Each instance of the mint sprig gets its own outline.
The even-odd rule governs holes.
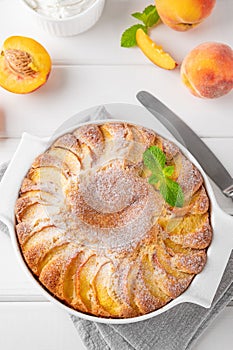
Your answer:
[[[121,46],[124,47],[132,47],[137,45],[136,38],[136,32],[139,28],[143,29],[145,33],[147,33],[149,28],[150,28],[156,24],[159,20],[159,16],[156,7],[153,5],[149,5],[142,11],[144,12],[137,12],[132,14],[133,17],[141,21],[144,24],[137,24],[132,26],[124,31],[121,38]]]
[[[136,38],[136,33],[139,28],[143,29],[146,34],[147,32],[147,27],[141,24],[137,24],[132,26],[126,30],[125,31],[122,35],[121,40],[121,46],[124,47],[132,47],[137,45]]]
[[[149,184],[156,185],[164,199],[170,206],[175,207],[182,207],[184,204],[184,195],[182,189],[179,184],[171,179],[174,172],[174,166],[166,166],[166,156],[164,152],[160,148],[156,146],[150,146],[143,154],[143,160],[144,164],[152,173],[148,180]]]
[[[153,5],[149,5],[149,6],[145,8],[143,12],[137,12],[132,14],[133,17],[143,22],[145,26],[149,28],[156,24],[158,22],[159,18],[159,16],[156,7]]]

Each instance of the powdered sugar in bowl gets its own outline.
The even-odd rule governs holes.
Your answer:
[[[42,28],[52,35],[59,36],[72,36],[83,32],[91,28],[99,19],[104,8],[105,0],[22,0],[23,4],[27,7],[29,13],[33,15]]]

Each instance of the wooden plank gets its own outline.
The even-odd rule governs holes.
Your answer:
[[[23,95],[12,94],[0,88],[0,98],[1,102],[0,113],[0,137],[19,137],[25,131],[41,136],[51,135],[61,123],[78,112],[89,107],[106,103],[130,103],[137,104],[136,95],[139,90],[149,90],[179,115],[202,137],[233,137],[233,125],[232,110],[233,104],[232,93],[222,98],[214,100],[197,99],[186,91],[179,80],[178,72],[173,72],[154,69],[153,65],[138,66],[74,66],[54,67],[49,80],[45,86],[31,94]]]
[[[74,37],[58,38],[45,33],[39,26],[35,18],[30,16],[19,0],[1,0],[0,23],[1,23],[0,42],[2,43],[5,39],[11,35],[23,35],[35,38],[45,46],[51,55],[54,63],[71,64],[75,63],[80,64],[145,64],[149,63],[145,56],[137,49],[126,49],[120,47],[120,39],[121,35],[125,29],[139,21],[130,16],[134,12],[142,10],[151,3],[146,0],[107,0],[103,14],[100,20],[91,30]],[[163,24],[159,24],[156,28],[150,31],[150,35],[155,40],[174,56],[179,63],[190,50],[202,42],[209,41],[218,41],[227,43],[233,47],[233,41],[232,0],[222,0],[217,2],[213,13],[199,26],[195,29],[184,33],[180,33],[172,30]],[[155,67],[156,71],[160,69]]]
[[[29,350],[33,349],[38,350],[86,350],[80,338],[68,315],[63,311],[59,309],[50,303],[35,303],[0,303],[0,348],[5,350],[20,349]]]
[[[0,163],[6,162],[10,160],[12,157],[19,143],[20,139],[21,138],[3,139],[0,138]]]
[[[1,268],[0,277],[1,282],[0,285],[0,301],[23,300],[45,300],[41,295],[39,288],[36,288],[28,277],[25,273],[21,268],[12,247],[9,237],[1,232],[0,237],[0,264]]]
[[[32,348],[36,350],[78,350],[86,350],[79,336],[68,315],[50,303],[41,303],[0,303],[0,349],[9,350],[15,349],[16,345],[18,349],[31,350]],[[200,338],[192,350],[204,350],[208,349],[215,350],[224,349],[228,350],[233,342],[233,334],[232,330],[233,318],[233,308],[226,308],[208,328]]]
[[[107,0],[103,16],[95,28],[79,36],[68,38],[55,38],[41,31],[35,21],[27,16],[19,1],[0,0],[0,17],[1,25],[0,42],[2,43],[7,36],[20,34],[33,37],[45,45],[51,55],[55,66],[48,83],[42,88],[31,95],[19,96],[0,90],[0,137],[19,137],[24,130],[39,135],[50,135],[65,119],[78,111],[93,105],[112,102],[136,103],[135,94],[139,89],[148,89],[175,111],[202,136],[211,137],[233,137],[232,93],[215,101],[201,100],[193,97],[181,84],[178,70],[171,72],[164,71],[150,64],[138,49],[129,50],[120,48],[119,41],[121,33],[129,25],[136,23],[129,14],[141,9],[148,4],[148,0]],[[43,299],[38,291],[19,268],[8,237],[0,235],[0,262],[1,266],[0,305],[0,348],[5,350],[20,349],[50,350],[73,349],[85,350],[83,345],[67,315]],[[185,33],[178,33],[160,24],[152,33],[153,37],[180,62],[188,51],[201,42],[208,41],[221,41],[233,46],[232,0],[223,0],[218,2],[212,15],[201,25],[193,31]],[[232,329],[233,313],[231,308],[227,308],[208,329],[193,350],[220,349],[229,349],[233,341]],[[232,139],[205,139],[233,175],[233,165],[229,156],[232,145]],[[9,159],[14,152],[18,139],[0,140],[0,162]],[[79,65],[73,66],[57,67],[58,64]],[[42,302],[25,303],[26,300]],[[18,299],[21,303],[9,302]]]

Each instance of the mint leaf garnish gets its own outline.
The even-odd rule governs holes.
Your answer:
[[[160,192],[164,199],[170,206],[177,207],[182,207],[184,203],[184,195],[182,189],[178,183],[174,181],[170,178],[174,172],[174,166],[166,166],[166,156],[164,152],[160,148],[156,146],[150,146],[143,154],[143,160],[144,164],[152,173],[148,180],[149,183],[153,185],[156,184]]]
[[[143,154],[143,160],[145,165],[152,173],[161,172],[165,165],[166,159],[166,157],[162,150],[158,147],[156,146],[152,146],[146,150]]]
[[[142,13],[138,12],[132,14],[132,16],[143,22],[145,26],[149,28],[156,24],[158,22],[159,18],[159,16],[156,8],[154,5],[150,5],[146,7]]]
[[[137,45],[136,38],[136,33],[139,28],[141,28],[146,34],[147,32],[147,27],[141,24],[137,24],[130,27],[131,28],[126,29],[122,35],[121,40],[121,46],[124,47],[132,47]]]
[[[135,13],[133,13],[132,16],[137,19],[141,21],[145,24],[144,19],[145,19],[145,15],[143,13],[137,12]]]
[[[164,168],[163,171],[164,175],[169,177],[173,175],[174,171],[174,166],[168,166]]]
[[[153,5],[149,5],[142,11],[144,12],[136,12],[132,14],[132,16],[142,22],[144,24],[136,24],[129,28],[124,31],[121,37],[121,47],[128,47],[126,48],[132,47],[137,45],[136,38],[136,33],[137,29],[142,28],[147,35],[148,28],[149,28],[153,26],[158,22],[160,17],[159,16],[156,7]]]
[[[155,5],[150,5],[148,6],[144,9],[143,14],[145,14],[147,16],[151,14],[155,9],[156,11],[156,9]]]
[[[159,190],[164,199],[170,206],[175,207],[182,207],[184,202],[184,198],[182,190],[179,184],[176,182],[167,177],[166,177],[163,179],[165,180],[160,183]]]
[[[157,11],[156,7],[153,5],[149,5],[143,12],[143,13],[146,17],[145,24],[147,27],[151,27],[155,25],[159,20],[160,18]]]
[[[156,175],[154,174],[150,176],[148,180],[149,183],[152,184],[157,184],[159,181],[159,177]]]

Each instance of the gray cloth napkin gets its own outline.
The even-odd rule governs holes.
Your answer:
[[[88,350],[187,350],[191,348],[198,338],[208,326],[230,301],[233,296],[233,253],[232,253],[220,284],[210,309],[206,309],[200,306],[194,304],[188,303],[181,304],[166,312],[151,319],[136,323],[124,325],[109,325],[87,321],[71,315],[71,319],[81,338],[84,344]],[[7,167],[7,163],[0,165],[0,181]],[[0,230],[8,234],[8,229],[4,224],[0,222]]]

